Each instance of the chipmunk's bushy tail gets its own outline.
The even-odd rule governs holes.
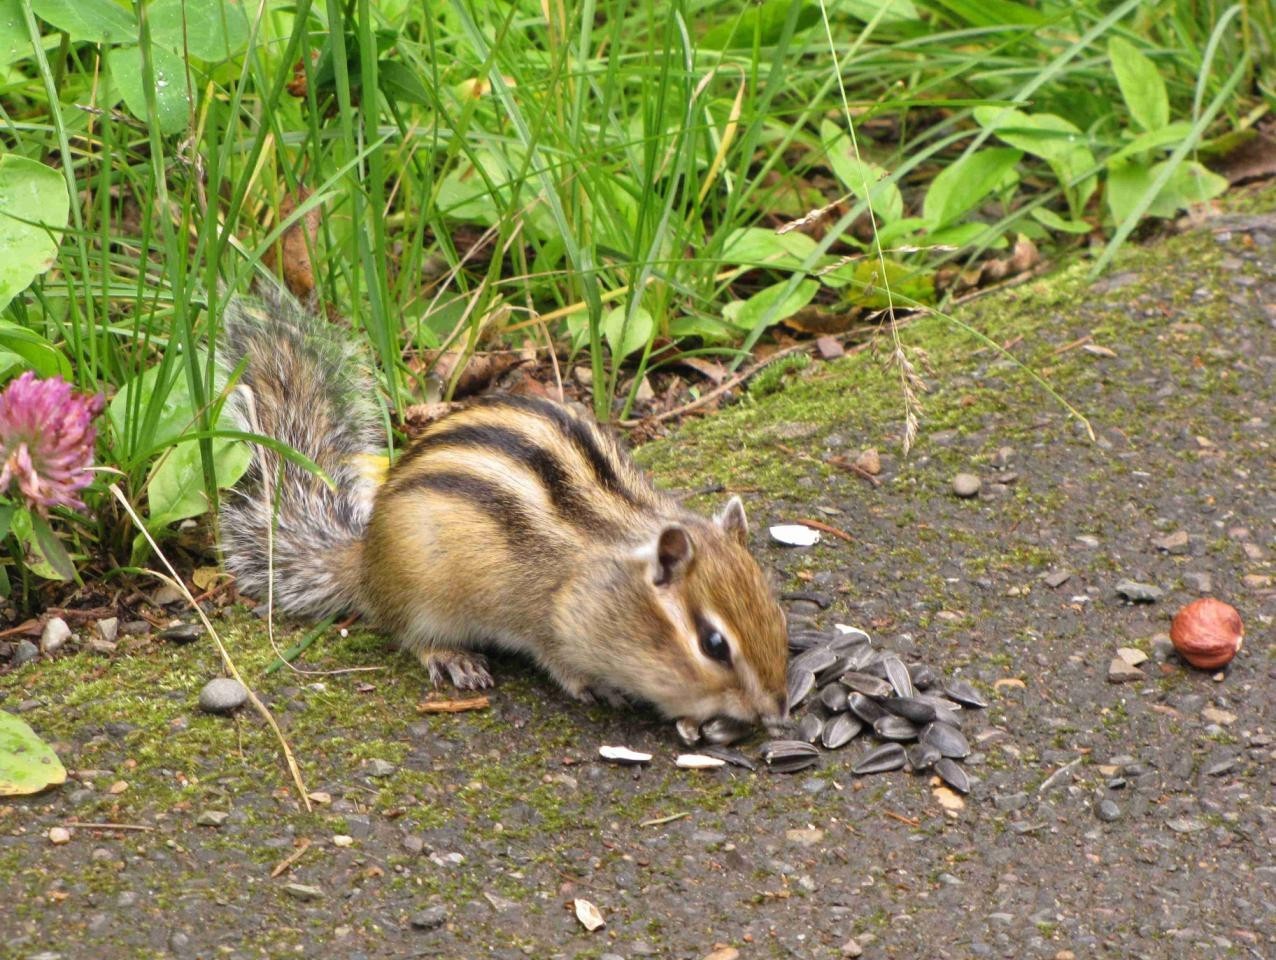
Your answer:
[[[231,401],[242,429],[278,440],[314,461],[335,484],[332,489],[311,471],[258,444],[249,471],[221,508],[220,523],[225,565],[235,576],[241,592],[265,601],[269,572],[273,570],[273,602],[280,611],[320,618],[358,609],[360,552],[377,484],[360,465],[360,455],[378,454],[385,446],[380,407],[371,373],[354,345],[339,338],[326,320],[303,309],[284,290],[261,290],[256,298],[232,298],[222,319],[221,361],[229,371],[241,370]]]

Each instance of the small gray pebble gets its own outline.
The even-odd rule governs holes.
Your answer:
[[[245,703],[248,697],[248,691],[240,682],[232,678],[216,678],[205,685],[199,695],[199,708],[210,713],[231,713]]]
[[[437,905],[415,913],[410,919],[410,924],[414,929],[427,931],[436,929],[444,924],[448,917],[448,912],[446,907],[442,905]]]
[[[1117,583],[1115,589],[1117,594],[1129,601],[1135,603],[1153,603],[1160,599],[1165,593],[1162,589],[1154,585],[1126,579]]]
[[[961,498],[971,498],[978,495],[982,487],[982,482],[978,476],[967,473],[959,473],[952,479],[952,488],[955,495]]]
[[[369,776],[378,778],[391,776],[397,769],[396,765],[385,760],[373,758],[366,762],[366,771]]]
[[[37,646],[29,640],[23,639],[18,642],[12,657],[12,666],[16,668],[21,666],[35,659],[39,654],[39,650]]]
[[[1029,795],[1023,791],[1006,795],[996,795],[993,799],[994,805],[998,811],[1005,812],[1011,812],[1019,810],[1025,807],[1029,801]]]
[[[1099,819],[1105,822],[1113,822],[1119,819],[1121,815],[1121,810],[1118,804],[1109,798],[1104,798],[1095,806],[1095,812]]]
[[[325,895],[322,889],[316,886],[297,883],[287,883],[283,888],[285,892],[296,899],[303,901],[314,901],[323,899]]]

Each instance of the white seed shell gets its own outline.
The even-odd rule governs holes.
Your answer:
[[[682,754],[677,757],[675,762],[677,767],[685,769],[710,769],[722,767],[726,762],[720,758],[701,754]]]
[[[616,763],[630,765],[650,762],[652,758],[651,754],[633,750],[622,746],[610,746],[604,745],[599,747],[599,755],[605,760]]]
[[[771,538],[776,542],[788,546],[807,547],[812,546],[820,542],[821,538],[819,531],[799,524],[777,524],[769,528]]]

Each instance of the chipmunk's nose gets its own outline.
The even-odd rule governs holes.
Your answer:
[[[775,712],[763,712],[760,718],[763,726],[771,736],[777,736],[781,734],[789,723],[787,694],[781,693],[774,698]]]

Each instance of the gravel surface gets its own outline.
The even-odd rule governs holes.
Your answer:
[[[683,771],[672,727],[645,713],[579,706],[513,661],[497,659],[490,707],[470,713],[417,714],[424,683],[409,658],[387,657],[379,640],[357,635],[306,657],[305,667],[390,664],[386,671],[332,676],[262,675],[260,623],[231,618],[227,633],[290,740],[316,804],[301,811],[271,734],[253,712],[211,717],[196,708],[199,688],[219,671],[211,645],[128,636],[109,657],[74,644],[0,676],[0,700],[54,742],[74,776],[60,789],[0,805],[0,956],[20,958],[247,957],[967,958],[1276,957],[1276,564],[1276,217],[1232,215],[1125,259],[1098,284],[1079,283],[1077,270],[976,304],[966,319],[997,317],[1009,342],[1094,422],[1094,444],[1009,363],[967,341],[937,362],[916,451],[899,456],[898,408],[787,432],[789,497],[751,493],[755,542],[784,581],[794,624],[863,626],[882,645],[973,684],[991,703],[968,717],[970,795],[902,770],[859,778],[849,772],[868,744],[821,756],[820,766],[788,776],[736,767]],[[1174,611],[1204,592],[1233,603],[1247,624],[1243,653],[1218,675],[1184,667],[1165,638]],[[835,371],[865,362],[853,357],[816,370],[800,391],[766,398],[765,414],[783,422],[799,398],[847,390]],[[803,549],[770,544],[765,528],[811,515],[852,534]],[[852,461],[870,446],[880,452],[880,485],[816,465],[832,453]],[[618,767],[597,757],[603,743],[653,753],[649,764]],[[606,926],[587,932],[577,899],[596,906]],[[673,439],[690,456],[717,426]],[[747,459],[735,483],[749,488]]]

